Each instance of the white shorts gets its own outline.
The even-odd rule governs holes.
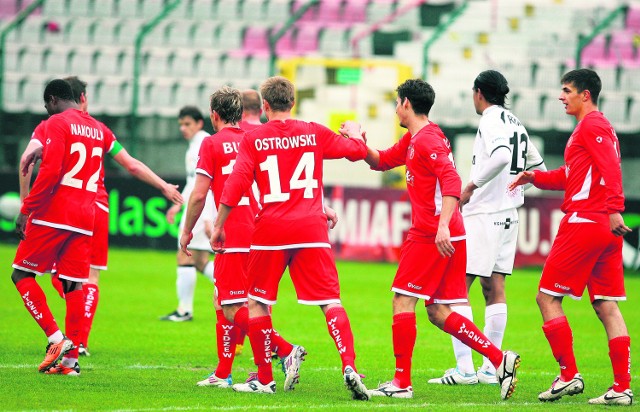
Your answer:
[[[192,231],[193,237],[188,247],[189,250],[200,250],[213,252],[210,245],[209,238],[205,231],[205,221],[209,221],[213,223],[216,217],[217,213],[211,191],[208,192],[203,210]],[[180,234],[182,234],[187,214],[187,205],[188,199],[185,198],[185,207],[180,222]],[[178,249],[180,248],[180,236],[177,237]]]
[[[464,217],[464,221],[467,239],[467,259],[466,274],[484,277],[489,277],[494,273],[510,275],[513,270],[518,234],[519,220],[516,208],[489,214],[476,214]]]

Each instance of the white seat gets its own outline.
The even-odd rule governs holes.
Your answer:
[[[628,98],[626,94],[613,92],[604,92],[600,94],[598,102],[598,107],[601,112],[603,112],[614,128],[616,130],[617,125],[626,123],[628,119],[627,115],[628,105]],[[603,90],[606,90],[603,83]]]
[[[163,10],[164,6],[164,0],[144,0],[141,5],[140,13],[140,17],[148,20],[153,18],[159,14]],[[184,3],[187,0],[183,0]]]
[[[265,17],[265,0],[244,0],[241,4],[240,15],[243,20],[250,22],[264,21]],[[284,17],[284,13],[282,16]]]
[[[214,3],[213,14],[212,19],[220,21],[234,21],[240,19],[239,12],[240,4],[240,0],[225,0],[223,1],[217,1]]]
[[[43,71],[59,77],[63,77],[70,73],[69,56],[69,48],[65,46],[51,46],[43,54]]]
[[[95,17],[106,18],[110,18],[114,16],[115,12],[115,1],[111,0],[101,0],[97,1],[92,1],[93,6],[91,11],[91,15]]]
[[[218,24],[210,22],[196,22],[193,30],[192,41],[192,46],[202,48],[210,48],[217,47],[218,40],[217,35],[218,31],[217,30]]]
[[[24,92],[24,88],[28,78],[20,73],[13,73],[9,72],[4,74],[2,80],[4,83],[3,109],[9,112],[24,112],[26,105],[23,100],[22,96]]]
[[[167,32],[166,45],[174,47],[190,47],[193,45],[192,41],[193,41],[192,37],[194,30],[194,25],[191,21],[185,20],[174,20],[167,28]]]
[[[42,14],[48,17],[65,16],[67,13],[66,0],[48,0],[44,2],[42,10]]]
[[[211,0],[193,0],[191,7],[191,14],[190,18],[197,20],[209,21],[216,18],[213,16],[213,12],[214,2]]]
[[[116,9],[117,9],[116,16],[120,18],[127,18],[127,19],[140,17],[141,2],[146,1],[150,0],[125,0],[123,1],[118,1]]]
[[[68,15],[74,17],[86,17],[90,16],[90,11],[89,6],[91,2],[86,0],[69,0],[68,7]]]
[[[141,71],[142,75],[154,77],[157,76],[164,76],[168,74],[168,59],[170,52],[170,50],[159,48],[148,49],[143,58],[143,62]]]

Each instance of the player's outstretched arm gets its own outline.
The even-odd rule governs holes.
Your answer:
[[[180,247],[189,257],[192,254],[186,249],[193,236],[192,233],[193,229],[203,210],[210,185],[211,180],[208,176],[201,174],[196,174],[196,177],[193,190],[188,201],[187,213],[183,230],[180,239]],[[212,229],[210,235],[213,232]]]
[[[29,192],[31,179],[35,163],[41,158],[42,154],[43,148],[40,142],[32,139],[25,149],[21,157],[19,175],[19,184],[20,200],[22,202]]]
[[[112,158],[126,169],[128,173],[140,180],[160,190],[165,197],[176,205],[182,204],[184,200],[181,194],[178,190],[178,186],[166,182],[158,176],[145,164],[132,156],[123,148]]]
[[[508,190],[511,191],[515,189],[518,186],[529,184],[534,182],[535,178],[535,173],[532,171],[525,171],[518,173],[515,178],[508,186]]]

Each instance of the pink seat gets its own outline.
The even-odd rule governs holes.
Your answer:
[[[296,54],[295,53],[295,49],[294,40],[295,29],[289,28],[279,40],[277,41],[275,49],[277,55],[282,57]],[[273,35],[277,33],[281,26],[276,26],[272,28],[271,33]],[[269,50],[268,45],[268,40],[267,43],[267,50]]]
[[[297,31],[295,48],[298,54],[307,54],[312,52],[316,52],[318,49],[319,33],[322,28],[318,25],[307,25],[300,26]]]
[[[319,3],[316,18],[317,21],[325,22],[328,21],[341,21],[341,0],[324,0]]]
[[[606,50],[606,40],[604,35],[597,35],[582,51],[582,64],[586,66],[589,65],[600,66],[604,64],[608,64],[608,56]]]
[[[247,27],[242,43],[243,45],[242,50],[248,54],[258,53],[263,52],[269,52],[268,33],[269,28],[263,27],[251,27]]]
[[[298,22],[302,22],[315,21],[317,17],[317,6],[312,6],[304,13],[298,21]],[[293,16],[306,2],[306,0],[296,0],[293,4],[291,12]]]
[[[620,31],[612,34],[611,41],[609,48],[609,57],[618,61],[634,60],[636,56],[633,44],[634,33],[626,31]]]
[[[640,8],[629,8],[626,18],[626,25],[627,29],[631,29],[636,31],[640,31]]]
[[[366,21],[366,10],[368,1],[362,0],[348,0],[345,4],[343,9],[342,20],[346,22],[357,23]]]

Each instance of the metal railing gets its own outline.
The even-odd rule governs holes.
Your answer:
[[[610,13],[594,28],[592,32],[587,35],[578,34],[578,45],[576,49],[575,62],[576,68],[580,68],[582,60],[582,52],[591,42],[594,38],[609,26],[617,17],[621,15],[626,16],[629,7],[628,5],[624,5],[617,8]]]
[[[447,19],[439,23],[431,37],[424,43],[423,50],[422,78],[428,81],[427,77],[429,60],[429,49],[456,20],[461,16],[468,6],[468,1],[464,1],[461,5],[450,12]]]

